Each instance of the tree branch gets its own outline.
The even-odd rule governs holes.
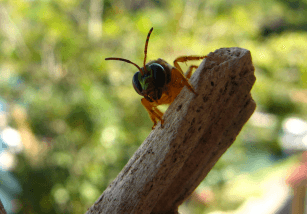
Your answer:
[[[112,213],[155,214],[178,213],[178,207],[194,190],[205,177],[221,156],[234,141],[236,137],[255,109],[256,105],[251,96],[250,91],[255,81],[254,69],[249,51],[241,48],[223,48],[210,53],[189,80],[199,95],[196,96],[185,87],[164,114],[165,123],[163,129],[158,125],[149,135],[120,173],[99,198],[87,213]]]

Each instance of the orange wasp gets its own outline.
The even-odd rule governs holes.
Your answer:
[[[126,59],[120,58],[107,58],[104,60],[118,60],[126,62],[132,64],[137,67],[139,71],[136,72],[133,77],[132,82],[134,88],[137,93],[142,96],[141,102],[147,111],[151,120],[152,120],[154,124],[152,128],[154,129],[158,121],[161,121],[161,127],[163,127],[164,120],[162,119],[163,113],[156,107],[163,104],[171,104],[181,91],[185,85],[190,91],[197,95],[197,94],[193,88],[189,83],[188,80],[191,76],[193,68],[197,68],[198,66],[193,65],[189,67],[185,75],[177,62],[185,62],[191,60],[198,60],[206,58],[206,56],[185,56],[179,57],[174,60],[174,67],[172,66],[162,59],[153,60],[146,64],[148,42],[153,29],[151,28],[147,36],[144,52],[145,56],[144,57],[143,68],[141,68],[136,64]]]

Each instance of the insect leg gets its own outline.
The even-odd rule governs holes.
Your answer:
[[[188,80],[180,70],[175,67],[173,67],[172,72],[172,84],[174,85],[178,84],[183,85],[180,87],[187,86],[190,91],[197,95],[197,94],[193,88],[188,81]]]
[[[190,79],[192,72],[193,68],[197,69],[198,67],[199,66],[191,65],[188,69],[186,73],[185,74],[186,78],[189,79]]]
[[[192,60],[198,60],[206,58],[208,56],[181,56],[183,57],[179,57],[174,60],[174,66],[178,69],[183,73],[183,72],[178,63],[179,62],[184,62]]]
[[[154,124],[152,128],[154,128],[159,120],[160,122],[161,120],[161,125],[162,127],[164,122],[162,118],[163,114],[159,109],[150,102],[144,98],[142,98],[141,101],[142,105],[144,106],[148,113],[150,118]]]

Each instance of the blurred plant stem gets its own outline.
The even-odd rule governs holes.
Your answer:
[[[29,161],[32,167],[38,167],[42,162],[41,160],[43,159],[46,153],[46,147],[43,147],[43,145],[39,143],[32,131],[28,122],[28,119],[26,110],[22,106],[15,104],[12,109],[12,113],[11,114],[15,121],[17,125],[17,128],[21,136],[22,142],[24,146],[25,150],[25,154]]]
[[[305,203],[306,187],[304,185],[300,185],[300,186],[294,188],[294,195],[292,203],[292,214],[304,214]]]
[[[94,41],[101,39],[102,35],[102,22],[103,24],[102,18],[104,1],[98,0],[91,0],[90,3],[89,17],[88,30],[89,37]]]

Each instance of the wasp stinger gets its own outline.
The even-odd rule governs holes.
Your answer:
[[[195,94],[197,94],[193,88],[189,83],[188,80],[191,76],[192,70],[198,67],[198,66],[193,65],[189,67],[185,76],[182,70],[178,63],[179,62],[184,62],[192,60],[198,60],[206,58],[206,56],[185,56],[179,57],[174,60],[174,66],[172,66],[162,59],[158,59],[150,62],[146,64],[148,42],[153,29],[152,27],[149,32],[145,43],[143,68],[141,68],[136,64],[126,59],[120,58],[107,58],[104,60],[118,60],[126,62],[132,64],[137,67],[139,71],[135,73],[132,79],[132,83],[134,88],[136,92],[145,98],[141,98],[141,102],[147,111],[151,120],[152,120],[154,124],[152,128],[154,129],[158,121],[161,121],[161,126],[163,127],[164,120],[162,119],[163,113],[156,107],[163,104],[171,104],[181,91],[184,86],[187,86],[188,89]]]

